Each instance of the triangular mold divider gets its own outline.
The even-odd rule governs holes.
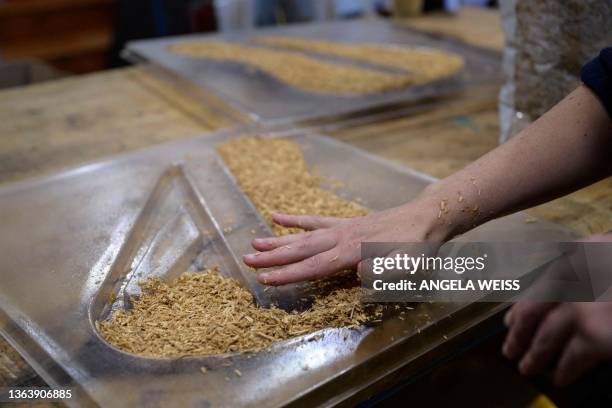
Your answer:
[[[237,279],[244,286],[250,289],[259,305],[268,306],[274,301],[256,281],[252,272],[248,272],[253,277],[248,277],[230,249],[220,226],[210,213],[203,198],[194,186],[183,165],[177,164],[169,167],[162,173],[115,261],[110,272],[111,285],[105,285],[109,290],[98,293],[96,320],[105,319],[117,308],[130,308],[130,298],[140,295],[139,281],[147,278],[156,277],[168,282],[174,279],[186,271],[204,271],[217,265],[223,275]]]
[[[105,283],[94,301],[93,320],[106,320],[117,308],[130,309],[130,300],[141,294],[139,282],[147,278],[157,277],[168,283],[186,271],[201,272],[218,265],[221,274],[237,280],[252,293],[257,303],[264,307],[275,305],[288,310],[302,308],[311,302],[303,294],[307,285],[289,285],[277,288],[265,287],[257,282],[255,272],[248,269],[241,260],[254,227],[265,233],[269,230],[250,201],[239,190],[233,179],[219,161],[213,161],[205,177],[198,173],[197,182],[183,164],[171,165],[162,172],[113,264]],[[224,214],[233,214],[237,226],[232,230],[221,225]],[[214,201],[206,201],[200,191],[214,195]]]

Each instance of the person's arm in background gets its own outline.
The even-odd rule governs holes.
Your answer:
[[[538,374],[554,361],[553,381],[558,385],[564,385],[572,382],[601,361],[612,359],[612,303],[560,303],[518,302],[506,313],[505,322],[509,330],[503,346],[503,352],[508,358],[519,361],[519,370],[526,375]],[[584,66],[581,73],[582,81],[595,92],[601,102],[612,118],[612,48],[606,48],[598,56]],[[587,237],[587,241],[603,241],[612,242],[612,233]]]
[[[491,151],[460,171],[427,187],[416,199],[402,206],[363,217],[344,219],[311,216],[275,215],[274,221],[284,226],[299,227],[313,231],[282,237],[253,240],[253,247],[261,252],[244,256],[245,263],[256,268],[283,266],[277,270],[259,275],[260,282],[276,285],[323,277],[338,271],[353,268],[360,262],[360,242],[442,242],[490,220],[541,203],[576,190],[612,174],[612,120],[595,94],[585,86],[580,86],[552,109],[513,139]]]

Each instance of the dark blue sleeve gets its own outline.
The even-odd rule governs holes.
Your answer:
[[[604,105],[610,116],[612,117],[612,47],[602,50],[598,56],[583,66],[581,72],[581,80],[586,85],[597,95]]]

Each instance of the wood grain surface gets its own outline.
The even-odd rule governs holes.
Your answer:
[[[192,97],[178,91],[170,81],[162,80],[145,66],[112,70],[7,90],[0,92],[0,175],[0,182],[13,181],[58,170],[103,157],[130,150],[197,135],[224,127],[230,124],[224,116],[200,103]]]
[[[446,13],[435,13],[415,18],[406,18],[397,20],[399,24],[408,28],[429,33],[438,37],[449,37],[475,45],[484,48],[501,51],[504,45],[504,37],[501,27],[500,17],[498,13],[489,9],[485,9],[477,7],[463,7],[454,17]]]

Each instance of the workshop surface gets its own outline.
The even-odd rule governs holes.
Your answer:
[[[6,183],[49,174],[119,153],[202,134],[241,123],[244,118],[209,95],[205,95],[157,75],[150,66],[137,66],[0,91],[0,183]],[[470,90],[445,101],[422,106],[403,117],[334,129],[324,130],[326,134],[372,153],[437,177],[447,176],[495,147],[498,139],[497,88]],[[581,191],[530,210],[531,214],[571,228],[582,234],[605,232],[612,229],[612,180],[605,180]],[[406,22],[408,26],[429,32],[438,32],[494,49],[499,49],[501,35],[497,15],[492,12],[463,12],[455,19],[440,16],[419,18]],[[0,339],[0,386],[43,384],[33,371],[8,344]],[[482,44],[482,36],[490,38]],[[496,33],[494,37],[485,33]]]

